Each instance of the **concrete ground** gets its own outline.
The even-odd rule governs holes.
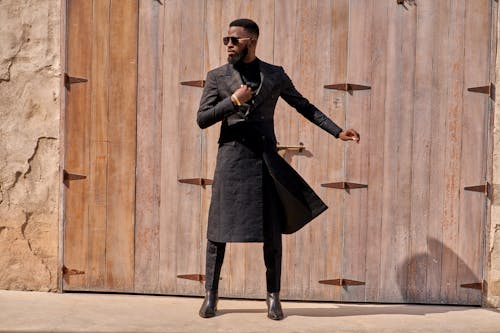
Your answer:
[[[297,332],[357,332],[374,332],[379,333],[400,332],[479,333],[483,332],[500,333],[500,312],[494,309],[456,306],[398,305],[349,304],[296,302],[282,302],[286,316],[283,321],[278,322],[267,319],[264,301],[233,300],[223,299],[219,301],[219,312],[215,318],[202,319],[197,314],[202,298],[108,294],[50,293],[11,291],[0,291],[0,332],[168,332]]]

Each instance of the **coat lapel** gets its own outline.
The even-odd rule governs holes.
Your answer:
[[[261,86],[255,98],[255,102],[253,106],[255,108],[257,107],[268,97],[272,90],[273,85],[275,80],[274,75],[276,72],[270,69],[264,62],[260,61],[261,82]]]
[[[232,65],[228,64],[227,67],[226,73],[227,79],[227,84],[229,91],[228,90],[229,95],[231,94],[239,88],[243,83],[241,77],[241,75],[234,69]]]

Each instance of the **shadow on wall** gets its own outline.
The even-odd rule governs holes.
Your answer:
[[[482,290],[475,288],[465,288],[460,286],[464,284],[476,284],[482,281],[458,255],[451,249],[435,238],[431,237],[427,237],[427,252],[418,253],[405,260],[398,271],[397,281],[400,283],[399,287],[402,297],[409,303],[446,304],[481,305],[482,299]]]

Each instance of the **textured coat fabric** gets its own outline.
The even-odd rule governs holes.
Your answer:
[[[277,224],[282,233],[294,233],[328,208],[323,202],[289,164],[277,154],[274,127],[274,112],[278,97],[282,98],[310,121],[337,137],[342,130],[298,92],[282,68],[260,61],[261,84],[251,105],[234,106],[229,96],[243,84],[240,75],[230,63],[208,72],[198,112],[197,121],[200,128],[205,128],[222,120],[216,168],[212,188],[212,197],[209,214],[207,237],[214,242],[262,242],[264,221]],[[268,195],[272,192],[277,195]]]

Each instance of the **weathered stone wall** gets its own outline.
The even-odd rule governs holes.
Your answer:
[[[39,290],[56,290],[57,280],[59,182],[60,92],[61,58],[61,0],[0,0],[0,222],[0,289]]]

